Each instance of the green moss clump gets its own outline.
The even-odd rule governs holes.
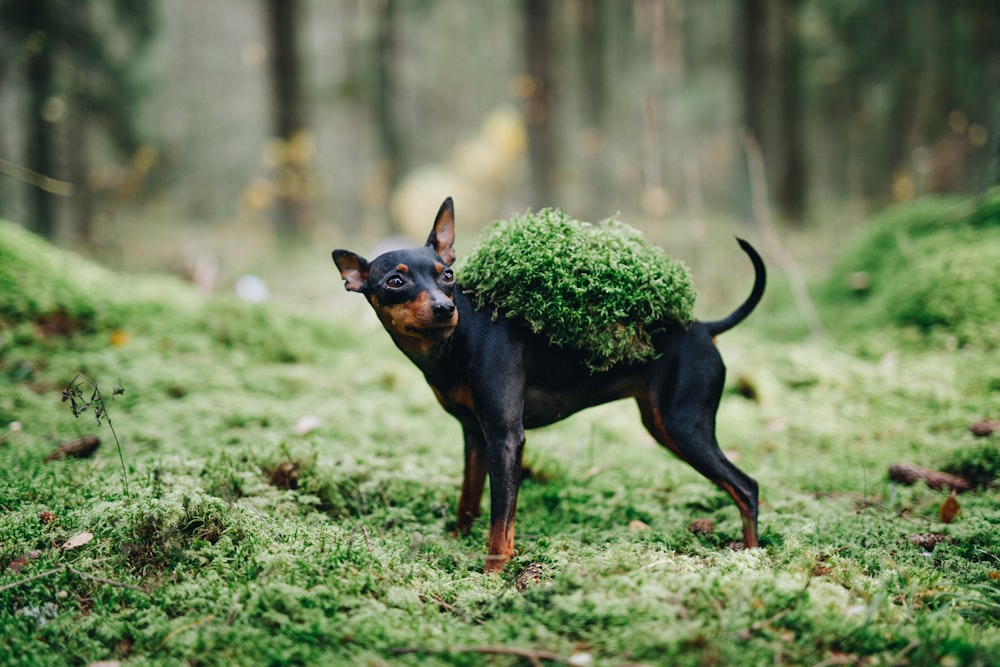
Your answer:
[[[545,334],[553,345],[577,347],[588,352],[591,370],[603,370],[621,362],[639,362],[655,356],[649,329],[667,321],[691,323],[695,292],[686,267],[646,241],[639,231],[613,218],[594,224],[579,221],[556,209],[546,209],[491,224],[484,232],[473,252],[457,265],[457,274],[464,290],[473,295],[478,307],[495,307],[510,317],[522,319],[537,333]]]
[[[994,484],[1000,476],[1000,444],[992,442],[986,442],[975,446],[963,447],[953,452],[948,458],[942,468],[946,472],[965,478],[977,486],[988,486]]]
[[[836,312],[829,320],[846,329],[882,328],[887,325],[919,331],[924,337],[937,338],[949,337],[961,345],[972,345],[991,349],[1000,346],[1000,328],[995,325],[1000,308],[1000,192],[999,188],[974,198],[944,197],[930,198],[894,208],[873,220],[859,242],[840,259],[825,289],[826,301]]]
[[[69,254],[56,251],[46,241],[17,225],[0,220],[0,322],[14,323],[27,320],[35,321],[55,317],[74,322],[79,328],[88,329],[92,327],[97,316],[95,291],[104,289],[112,283],[109,273],[100,267]]]

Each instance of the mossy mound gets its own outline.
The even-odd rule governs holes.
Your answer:
[[[322,339],[327,345],[344,346],[347,337],[328,332],[326,322],[279,307],[261,308],[238,300],[234,295],[206,295],[175,277],[152,274],[123,274],[98,265],[77,254],[56,247],[14,223],[0,220],[0,331],[9,330],[13,335],[0,337],[0,356],[6,345],[30,344],[36,337],[92,336],[109,333],[114,340],[143,335],[159,337],[206,333],[219,346],[244,348],[262,360],[285,362],[297,362]]]
[[[137,318],[161,315],[176,315],[181,311],[190,311],[200,306],[204,299],[191,288],[174,279],[164,276],[125,276],[100,266],[78,255],[58,248],[18,225],[0,219],[0,324],[12,325],[34,323],[47,332],[62,334],[81,332],[87,333],[102,329],[118,327]]]
[[[556,209],[546,209],[491,224],[484,232],[473,252],[458,264],[457,273],[464,290],[472,294],[479,307],[493,306],[509,317],[523,319],[535,332],[544,334],[555,346],[570,346],[588,351],[590,368],[600,371],[618,363],[643,361],[655,355],[649,331],[658,324],[668,321],[690,323],[696,294],[685,265],[669,257],[663,250],[649,244],[639,231],[612,218],[595,224],[578,221]]]
[[[960,345],[973,345],[991,348],[1000,346],[1000,329],[997,325],[1000,300],[1000,189],[994,189],[981,196],[972,198],[946,197],[930,198],[894,208],[873,220],[859,242],[839,260],[825,290],[828,303],[838,310],[837,320],[851,328],[878,328],[888,325],[919,331],[924,337],[952,339]]]

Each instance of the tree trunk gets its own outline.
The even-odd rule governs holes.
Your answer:
[[[397,0],[382,0],[377,5],[377,28],[375,45],[376,83],[374,102],[374,110],[381,153],[382,174],[388,195],[399,182],[405,170],[403,151],[399,123],[395,112],[398,98],[398,84],[396,74]],[[388,207],[388,196],[385,203]]]
[[[53,124],[46,118],[54,93],[55,58],[51,32],[45,30],[45,23],[48,19],[50,9],[46,0],[36,0],[27,4],[25,10],[31,13],[28,20],[41,34],[36,43],[39,48],[28,56],[27,70],[28,104],[28,115],[26,125],[26,150],[28,168],[37,174],[47,177],[55,177],[55,136]],[[29,212],[29,227],[46,238],[53,238],[56,230],[56,206],[55,195],[35,185],[31,190]]]
[[[308,184],[308,170],[311,159],[304,115],[300,62],[298,50],[298,34],[300,7],[299,0],[265,0],[268,36],[270,43],[270,70],[274,132],[283,143],[282,158],[276,166],[277,206],[274,223],[279,236],[286,237],[296,235],[304,230],[309,209]]]
[[[757,142],[762,145],[765,139],[766,100],[768,96],[766,27],[767,23],[767,0],[744,0],[741,27],[741,44],[742,56],[741,89],[743,108],[743,129],[754,136]]]
[[[781,153],[774,191],[777,207],[785,221],[800,225],[805,208],[806,181],[806,166],[803,150],[802,105],[801,48],[798,33],[798,17],[801,0],[778,0],[780,16],[780,46],[777,69],[780,92],[778,103],[779,121],[782,136],[774,143],[780,147]]]
[[[525,119],[528,131],[528,147],[533,193],[532,207],[539,208],[553,204],[554,199],[556,154],[554,122],[554,74],[555,62],[554,35],[552,18],[553,4],[548,0],[522,0],[522,13],[524,24],[524,48],[526,72],[531,82],[525,105]]]
[[[583,91],[583,115],[585,124],[584,165],[587,203],[589,210],[598,215],[607,205],[611,190],[611,176],[606,157],[606,128],[608,107],[607,82],[605,63],[608,23],[606,0],[580,0],[578,17],[580,34],[579,47],[579,58]]]

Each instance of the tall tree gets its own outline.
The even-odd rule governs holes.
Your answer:
[[[155,28],[155,3],[136,3],[120,0],[100,4],[105,10],[100,22],[91,20],[92,10],[99,4],[93,0],[0,0],[0,40],[17,45],[17,65],[0,69],[0,75],[24,86],[26,103],[23,126],[25,139],[24,160],[34,179],[29,199],[28,226],[48,237],[55,235],[60,202],[46,183],[65,174],[75,182],[70,218],[78,236],[92,240],[94,209],[86,177],[94,157],[87,150],[89,135],[100,130],[119,154],[130,158],[142,141],[137,118],[142,89],[135,74],[143,49],[149,44]]]
[[[600,211],[606,205],[611,187],[609,169],[605,155],[605,137],[608,118],[608,86],[605,61],[608,37],[608,4],[606,0],[579,0],[578,10],[579,42],[579,57],[583,94],[583,119],[586,125],[585,162],[584,176],[591,210]]]
[[[803,82],[801,70],[802,52],[799,33],[799,17],[802,0],[776,0],[776,9],[778,13],[778,45],[777,62],[774,68],[779,85],[777,112],[779,129],[773,133],[771,143],[772,153],[779,163],[774,177],[774,194],[778,209],[786,220],[793,223],[800,223],[805,210],[807,181],[803,129]]]
[[[768,189],[782,217],[793,222],[800,221],[805,205],[806,183],[806,164],[804,155],[801,53],[798,18],[802,0],[744,0],[739,28],[741,33],[741,85],[744,130],[751,134],[760,146],[766,169]]]
[[[375,50],[375,88],[373,102],[381,156],[382,173],[387,191],[391,191],[399,182],[406,168],[399,121],[396,112],[399,86],[397,74],[397,16],[398,8],[396,0],[382,0],[377,5],[377,22],[374,46]]]
[[[46,106],[53,103],[56,87],[55,74],[57,39],[61,31],[55,19],[50,0],[38,0],[37,2],[7,3],[6,9],[12,10],[13,26],[25,40],[27,106],[25,120],[25,135],[26,143],[24,151],[29,169],[42,176],[56,177],[55,135],[53,126],[54,114],[46,111]],[[56,208],[55,195],[40,187],[33,187],[30,198],[29,228],[48,238],[53,237],[56,229]]]
[[[299,0],[264,0],[269,51],[269,68],[271,87],[271,110],[273,122],[273,132],[282,145],[275,165],[277,196],[274,224],[280,238],[294,236],[304,231],[310,214],[310,198],[309,175],[312,159],[312,145],[305,118],[305,107],[302,89],[302,78],[299,43],[301,5]]]
[[[533,206],[540,207],[551,205],[555,195],[556,141],[554,117],[555,97],[555,33],[553,23],[553,4],[548,0],[522,0],[521,7],[523,25],[525,66],[529,84],[527,98],[525,102],[525,116],[528,132],[528,150],[533,190]]]

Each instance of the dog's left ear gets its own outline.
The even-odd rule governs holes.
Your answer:
[[[455,235],[454,220],[454,210],[452,198],[448,197],[443,202],[437,214],[434,225],[426,245],[434,250],[444,263],[450,265],[455,261],[455,253],[453,245]]]
[[[350,251],[337,249],[332,252],[333,260],[340,271],[345,283],[345,289],[349,291],[363,292],[367,285],[369,270],[369,264],[366,259]]]

